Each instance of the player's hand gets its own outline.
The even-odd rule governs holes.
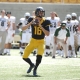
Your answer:
[[[12,34],[12,37],[14,37],[14,34]]]
[[[65,45],[67,43],[65,39],[64,42]]]
[[[19,28],[18,24],[16,27],[19,29]]]
[[[11,22],[9,21],[7,23],[9,28],[11,26]]]
[[[32,25],[36,26],[40,26],[39,25],[38,19],[34,18],[31,22],[32,22]]]
[[[54,43],[57,44],[57,42],[58,41],[54,40]]]

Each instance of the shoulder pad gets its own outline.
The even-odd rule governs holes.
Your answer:
[[[47,26],[51,25],[51,24],[50,20],[45,19],[45,22],[44,22]]]

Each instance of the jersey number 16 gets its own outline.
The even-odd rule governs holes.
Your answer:
[[[41,35],[42,33],[42,29],[41,31],[40,27],[36,27],[35,25],[34,29],[35,27],[35,35]]]

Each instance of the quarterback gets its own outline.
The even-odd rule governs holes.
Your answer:
[[[44,52],[45,46],[44,47],[45,44],[44,39],[45,35],[48,36],[49,36],[49,25],[51,24],[49,20],[47,20],[44,18],[45,14],[45,9],[44,11],[43,7],[37,7],[35,11],[35,18],[31,17],[28,19],[28,24],[26,26],[22,27],[22,30],[28,29],[31,25],[32,35],[32,37],[30,42],[26,47],[24,51],[23,57],[23,61],[24,59],[30,66],[28,70],[27,69],[27,73],[30,73],[33,68],[33,76],[36,76],[37,74],[37,69],[42,60],[42,56]],[[30,53],[36,48],[37,50],[36,63],[34,64],[29,57]]]

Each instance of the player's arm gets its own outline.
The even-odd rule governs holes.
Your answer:
[[[58,26],[60,26],[61,22],[60,24],[60,20],[58,23]]]
[[[10,22],[7,18],[6,27],[7,25],[6,32],[9,28],[10,26]]]
[[[44,33],[45,33],[46,36],[49,36],[49,31],[47,31],[47,30],[43,28],[41,24],[39,24],[39,25]]]
[[[14,16],[12,25],[13,29],[13,36],[15,33],[16,27],[15,20],[16,22],[16,18]]]
[[[42,26],[39,21],[39,25],[42,30],[46,36],[49,36],[50,32],[49,31],[49,27],[51,24],[52,23],[48,20],[45,21],[46,27],[46,29],[42,27]]]
[[[33,18],[29,18],[28,20],[28,24],[22,27],[22,30],[25,30],[29,28],[33,22],[35,20]]]
[[[54,34],[54,42],[56,45],[57,41],[56,43],[57,39],[58,33],[59,30],[57,28]]]
[[[17,29],[16,28],[15,23],[13,23],[13,30]]]
[[[22,22],[21,22],[19,23],[18,23],[16,27],[19,29],[19,28],[22,24]]]
[[[32,21],[30,22],[26,25],[22,27],[22,30],[25,30],[29,28],[32,23]]]
[[[66,29],[67,33],[66,32],[66,37],[64,41],[66,44],[69,36],[70,38],[70,33],[68,29]]]

